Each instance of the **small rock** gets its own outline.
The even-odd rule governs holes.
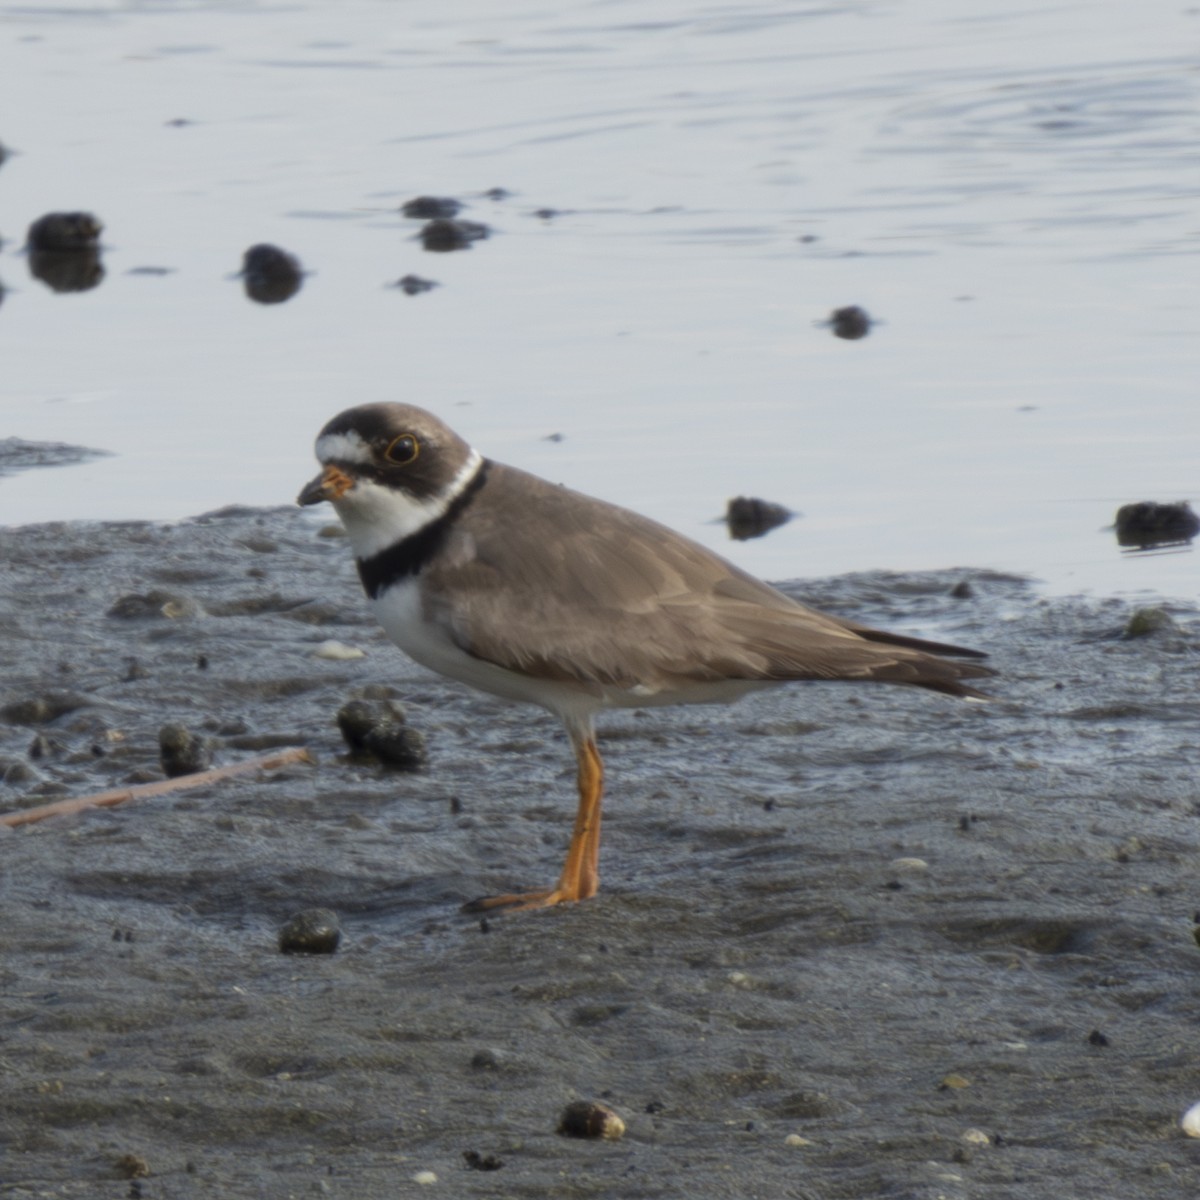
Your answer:
[[[64,715],[89,706],[93,703],[88,697],[68,692],[52,692],[45,695],[12,702],[0,709],[0,718],[9,724],[36,725],[48,723]]]
[[[46,214],[31,224],[27,232],[26,247],[31,252],[75,252],[96,249],[103,226],[92,213],[81,212],[56,212]]]
[[[112,618],[129,620],[162,617],[177,619],[198,615],[199,606],[188,597],[163,591],[156,590],[143,594],[128,594],[115,601],[106,614]]]
[[[567,1106],[560,1117],[557,1132],[565,1136],[594,1139],[617,1140],[623,1136],[626,1126],[620,1116],[608,1106],[593,1101],[576,1101]]]
[[[304,272],[299,259],[285,250],[271,244],[262,243],[251,246],[244,252],[242,269],[238,273],[242,280],[246,296],[259,304],[273,304],[285,302],[295,295],[302,286]]]
[[[402,707],[387,700],[367,700],[352,700],[342,707],[337,714],[337,723],[345,741],[352,751],[373,756],[384,764],[405,770],[418,770],[426,765],[428,755],[424,735],[406,725],[406,718]]]
[[[490,228],[485,224],[457,219],[438,218],[429,222],[419,233],[424,247],[427,251],[446,252],[469,248],[474,241],[485,239],[490,235]]]
[[[793,1133],[786,1136],[784,1140],[785,1146],[801,1148],[814,1145],[813,1141],[797,1134]]]
[[[134,1179],[147,1177],[151,1175],[151,1170],[145,1159],[138,1155],[129,1153],[118,1159],[115,1165],[118,1174],[124,1179]]]
[[[484,1048],[475,1052],[470,1061],[471,1068],[475,1070],[497,1070],[501,1065],[503,1056],[501,1052],[490,1048]]]
[[[966,1088],[971,1086],[969,1079],[957,1073],[950,1073],[943,1078],[939,1085],[939,1090],[957,1090]]]
[[[962,1133],[962,1140],[970,1145],[991,1145],[991,1137],[984,1131],[978,1128],[969,1128]]]
[[[211,745],[208,740],[193,733],[181,724],[173,723],[162,726],[159,732],[160,762],[166,775],[172,778],[196,773],[209,769],[212,763]]]
[[[512,194],[510,190],[499,186],[490,188],[482,194],[485,198],[494,201],[502,201],[510,198]]]
[[[1099,1047],[1106,1047],[1110,1045],[1109,1038],[1097,1029],[1093,1029],[1088,1036],[1087,1040],[1089,1044]]]
[[[1167,612],[1161,607],[1138,608],[1131,614],[1120,636],[1126,640],[1139,638],[1170,631],[1176,628],[1176,624]]]
[[[336,661],[344,661],[357,659],[365,657],[365,651],[359,648],[350,646],[335,640],[327,640],[320,643],[313,652],[313,657]]]
[[[741,496],[728,500],[726,516],[730,537],[741,542],[762,536],[792,519],[796,514],[781,505],[756,498]]]
[[[279,931],[279,949],[284,954],[304,953],[309,954],[332,954],[337,950],[341,936],[340,924],[337,915],[329,909],[316,908],[302,911],[290,919]]]
[[[1200,520],[1186,501],[1167,503],[1145,501],[1123,505],[1117,512],[1114,526],[1119,546],[1143,550],[1166,545],[1189,543],[1200,530]]]
[[[504,1161],[493,1155],[484,1155],[474,1150],[463,1151],[463,1157],[469,1169],[485,1171],[499,1170],[505,1165]]]
[[[1189,1137],[1200,1138],[1200,1101],[1190,1107],[1183,1115],[1180,1123],[1184,1131]]]
[[[868,336],[873,320],[864,309],[856,305],[834,309],[825,323],[836,337],[846,340],[858,340]]]
[[[413,274],[407,274],[399,279],[394,286],[400,289],[407,295],[418,295],[432,290],[440,285],[436,282]]]
[[[970,599],[974,597],[974,590],[968,581],[962,580],[955,584],[950,590],[949,595],[955,599]]]
[[[422,1185],[429,1185],[437,1183],[438,1179],[436,1173],[430,1170],[423,1170],[414,1173],[412,1177],[413,1182]]]
[[[400,210],[405,217],[419,219],[454,218],[463,207],[460,201],[453,198],[426,196],[422,195],[411,199],[403,204]]]

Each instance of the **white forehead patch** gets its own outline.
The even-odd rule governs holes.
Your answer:
[[[370,462],[372,457],[371,449],[357,432],[350,431],[343,433],[322,434],[317,440],[315,449],[317,460],[324,464],[334,461],[366,464]]]

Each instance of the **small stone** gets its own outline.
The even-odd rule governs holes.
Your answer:
[[[177,619],[197,615],[199,606],[187,596],[155,590],[144,594],[128,594],[119,598],[109,609],[107,615],[112,618],[132,620],[159,617]]]
[[[868,336],[873,320],[864,309],[856,305],[835,309],[825,324],[832,329],[834,336],[846,340],[858,340]]]
[[[402,708],[388,700],[361,700],[348,701],[337,713],[337,723],[347,744],[353,752],[370,755],[386,765],[405,770],[418,770],[426,765],[428,757],[424,735],[406,725],[406,718]]]
[[[760,537],[791,520],[796,514],[779,504],[752,497],[739,496],[729,500],[725,517],[731,539],[742,541]]]
[[[420,1185],[431,1185],[438,1182],[438,1178],[435,1172],[428,1170],[422,1170],[413,1174],[412,1181]]]
[[[26,245],[30,251],[51,252],[76,252],[95,249],[104,225],[90,212],[49,212],[31,224],[27,233]]]
[[[1122,547],[1137,549],[1151,549],[1157,546],[1187,544],[1200,532],[1200,520],[1187,501],[1164,503],[1144,501],[1123,505],[1117,511],[1114,526],[1118,543]]]
[[[966,1088],[971,1086],[970,1080],[960,1074],[954,1073],[950,1073],[943,1078],[939,1086],[939,1090],[957,1090]]]
[[[165,773],[172,778],[196,773],[209,769],[212,764],[211,743],[206,739],[193,733],[181,724],[171,723],[159,728],[160,762]]]
[[[1184,1131],[1189,1137],[1200,1138],[1200,1101],[1190,1107],[1183,1115],[1180,1123]]]
[[[503,1056],[499,1051],[489,1048],[484,1048],[475,1052],[470,1061],[471,1068],[475,1070],[496,1070],[500,1067]]]
[[[1107,1047],[1110,1043],[1108,1037],[1099,1030],[1093,1029],[1088,1036],[1087,1040],[1089,1044],[1099,1047]]]
[[[1170,615],[1162,607],[1146,607],[1137,609],[1130,616],[1121,635],[1122,639],[1131,640],[1173,630],[1177,627]]]
[[[955,584],[950,590],[949,595],[955,599],[970,599],[974,597],[974,590],[968,581],[962,580]]]
[[[964,1131],[962,1135],[962,1140],[970,1145],[990,1145],[992,1139],[986,1132],[978,1128],[971,1127]]]
[[[237,273],[242,279],[246,296],[259,304],[272,304],[285,302],[295,295],[302,286],[304,271],[299,259],[285,250],[271,244],[261,243],[250,247],[244,252],[242,269]]]
[[[902,857],[891,860],[890,867],[895,871],[911,873],[922,873],[928,871],[928,863],[923,859],[916,857]]]
[[[567,1106],[560,1117],[557,1132],[565,1136],[594,1139],[617,1140],[623,1136],[626,1126],[620,1116],[608,1106],[593,1101],[576,1101]]]
[[[484,1171],[500,1170],[505,1165],[503,1160],[491,1154],[482,1154],[474,1150],[463,1151],[463,1157],[469,1169]]]
[[[281,929],[279,935],[279,949],[284,954],[304,953],[309,954],[332,954],[337,950],[341,936],[340,923],[337,916],[333,911],[323,908],[315,908],[302,911],[291,918]]]
[[[320,643],[313,652],[313,657],[336,661],[343,661],[364,658],[367,654],[360,648],[350,646],[335,640],[327,640]]]
[[[119,1158],[115,1165],[118,1174],[124,1179],[134,1179],[147,1177],[151,1175],[151,1170],[146,1160],[140,1156],[132,1153],[128,1153]]]
[[[810,1140],[800,1135],[794,1133],[789,1135],[783,1140],[786,1146],[800,1148],[811,1146],[815,1144]]]
[[[440,285],[439,283],[413,274],[407,274],[399,279],[394,286],[411,296],[421,294],[432,290]]]
[[[409,200],[403,204],[400,210],[405,217],[419,219],[454,218],[462,208],[461,202],[453,198],[428,196],[422,195]]]
[[[474,241],[485,239],[490,235],[490,227],[481,223],[455,219],[438,218],[431,221],[421,229],[420,237],[426,251],[447,252],[469,248]]]

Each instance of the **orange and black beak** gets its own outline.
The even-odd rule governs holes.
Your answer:
[[[298,505],[307,506],[326,501],[336,501],[346,494],[354,485],[354,480],[337,466],[331,464],[303,488],[297,499]]]

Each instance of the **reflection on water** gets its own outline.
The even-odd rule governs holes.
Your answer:
[[[657,516],[772,579],[872,568],[922,569],[960,563],[1035,574],[1056,587],[1196,592],[1200,567],[1191,555],[1131,561],[1095,532],[1130,495],[1188,496],[1194,484],[1194,381],[1200,358],[1194,279],[1196,176],[1191,164],[1200,77],[1184,52],[1200,25],[1184,8],[1149,22],[1137,6],[971,10],[945,0],[806,8],[774,2],[681,12],[663,0],[569,1],[550,10],[472,0],[456,6],[352,0],[342,6],[10,8],[2,27],[5,81],[25,102],[4,112],[4,139],[22,150],[3,167],[3,222],[21,229],[47,210],[103,212],[107,285],[97,253],[56,272],[28,263],[50,287],[92,288],[86,303],[67,305],[41,286],[10,291],[0,317],[3,433],[105,447],[117,456],[55,474],[24,472],[3,482],[0,523],[74,516],[175,518],[234,502],[286,503],[310,469],[313,433],[347,403],[400,398],[446,413],[488,454]],[[733,495],[765,495],[807,518],[732,547],[706,519]],[[288,285],[247,272],[246,291],[274,313],[231,302],[228,264],[256,238],[296,259]],[[433,249],[470,247],[488,230],[486,252],[438,254],[436,302],[398,305],[391,291],[421,292]],[[856,340],[820,323],[849,302],[863,315]],[[148,261],[169,274],[130,275]],[[304,304],[279,304],[303,284]]]

